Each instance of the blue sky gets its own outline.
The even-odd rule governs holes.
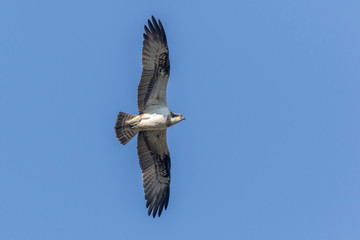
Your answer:
[[[360,239],[360,54],[359,1],[171,1],[13,1],[1,0],[0,5],[0,193],[0,240],[51,239],[275,239],[309,240]],[[159,219],[147,216],[135,140],[122,147],[116,139],[113,129],[118,111],[137,114],[137,87],[141,72],[141,54],[143,26],[151,15],[161,19],[166,31],[170,50],[171,72],[168,88],[168,103],[171,110],[182,114],[188,119],[168,130],[168,143],[172,159],[172,181],[169,207]]]

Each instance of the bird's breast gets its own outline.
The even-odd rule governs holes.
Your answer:
[[[162,130],[167,128],[167,122],[168,116],[166,115],[154,113],[152,114],[146,113],[141,115],[141,120],[138,126],[140,129],[145,130]]]

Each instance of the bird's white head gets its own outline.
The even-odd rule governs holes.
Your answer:
[[[186,119],[185,118],[182,114],[179,114],[171,112],[171,126],[176,124]]]

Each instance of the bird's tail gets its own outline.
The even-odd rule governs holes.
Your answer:
[[[136,115],[129,114],[121,112],[119,112],[116,122],[115,126],[115,130],[116,136],[120,142],[120,143],[124,145],[130,141],[138,132],[137,128],[136,130],[136,125],[138,124],[140,120],[140,116]]]

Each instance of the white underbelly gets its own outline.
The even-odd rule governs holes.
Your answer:
[[[146,113],[141,115],[141,120],[138,126],[140,129],[147,130],[162,130],[167,128],[166,123],[167,117],[166,115],[158,114],[155,113],[151,114]]]

